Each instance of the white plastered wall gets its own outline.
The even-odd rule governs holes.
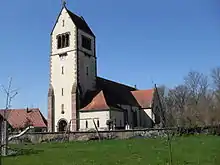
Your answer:
[[[64,7],[60,15],[52,33],[51,38],[51,83],[54,89],[55,101],[55,126],[57,126],[58,122],[60,119],[64,119],[69,122],[71,118],[71,95],[72,85],[77,82],[76,81],[76,71],[77,67],[76,58],[77,54],[76,49],[76,38],[77,40],[76,33],[76,27],[69,16],[69,15]],[[64,48],[60,49],[57,49],[57,35],[67,32],[71,33],[70,34],[70,43],[69,47]],[[58,55],[64,53],[67,52],[67,56],[62,59]],[[61,115],[61,104],[64,104],[64,109],[65,113]],[[61,70],[62,66],[64,69],[64,74],[61,74]],[[62,96],[62,87],[64,95]],[[64,22],[64,27],[63,24],[63,20]],[[54,129],[57,130],[57,128]]]
[[[95,118],[99,118],[99,130],[102,130],[107,128],[106,121],[110,119],[110,114],[108,110],[104,111],[81,111],[79,114],[80,119]],[[86,129],[86,120],[80,120],[80,130],[84,130],[95,129],[95,127],[92,120],[87,120],[88,124],[88,126]],[[96,125],[97,123],[97,119],[95,119]]]

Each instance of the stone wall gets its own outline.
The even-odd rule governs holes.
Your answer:
[[[12,140],[10,143],[39,143],[54,142],[75,141],[84,141],[95,140],[99,140],[99,137],[100,137],[101,140],[106,139],[120,139],[141,138],[149,138],[166,137],[168,132],[172,133],[172,135],[178,135],[201,134],[205,134],[220,135],[220,127],[216,128],[198,128],[194,129],[190,128],[177,128],[155,129],[151,129],[131,130],[109,131],[103,131],[99,132],[99,136],[96,132],[72,132],[67,134],[63,133],[52,133],[48,132],[36,133],[28,133],[18,138]]]
[[[27,133],[20,137],[12,140],[10,143],[17,143],[15,144],[22,143],[36,143],[53,142],[72,141],[82,141],[95,140],[99,140],[99,136],[100,138],[101,140],[106,139],[126,139],[138,137],[151,137],[166,136],[166,134],[164,130],[128,130],[124,131],[103,131],[99,132],[99,135],[95,132],[72,132],[67,134],[63,133],[53,133],[47,132],[43,133]]]

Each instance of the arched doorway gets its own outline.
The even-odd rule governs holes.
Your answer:
[[[63,119],[61,119],[58,123],[58,131],[61,132],[66,131],[67,127],[67,121]]]

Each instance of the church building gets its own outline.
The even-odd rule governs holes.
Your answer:
[[[162,108],[159,95],[156,88],[145,90],[138,90],[135,88],[100,77],[97,74],[96,36],[95,35],[83,17],[77,15],[72,12],[64,5],[63,6],[52,30],[51,35],[50,68],[50,78],[48,94],[48,131],[55,132],[64,131],[68,128],[72,131],[83,131],[97,128],[100,130],[105,130],[109,129],[109,123],[113,124],[115,129],[136,128],[149,128],[161,123],[161,115]]]

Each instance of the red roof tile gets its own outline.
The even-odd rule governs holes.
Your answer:
[[[151,104],[153,100],[154,90],[155,89],[150,89],[148,90],[140,90],[132,91],[133,96],[134,96],[139,104],[142,108],[147,108],[151,107]]]
[[[35,108],[33,109],[29,109],[29,111],[26,110],[28,109],[11,109],[6,111],[7,120],[10,125],[14,128],[24,128],[28,120],[29,120],[32,126],[37,127],[46,127],[46,121],[42,114],[41,113],[39,109]],[[4,115],[4,111],[6,110],[0,110],[0,113],[3,117]]]
[[[137,90],[134,88],[129,86],[116,82],[99,77],[97,77],[97,87],[99,90],[103,90],[106,99],[108,104],[109,105],[114,107],[118,105],[119,104],[128,105],[139,106],[136,100],[132,94],[131,91]]]
[[[104,110],[109,109],[111,108],[107,105],[106,101],[103,91],[100,91],[92,100],[88,105],[81,109],[82,110]]]
[[[136,90],[135,88],[109,80],[99,77],[97,77],[97,90],[95,91],[91,91],[87,92],[85,96],[81,101],[81,105],[82,109],[80,110],[94,110],[109,109],[110,107],[119,108],[118,105],[128,105],[140,107],[144,108],[148,108],[150,107],[153,100],[154,94],[154,89],[144,90]]]

